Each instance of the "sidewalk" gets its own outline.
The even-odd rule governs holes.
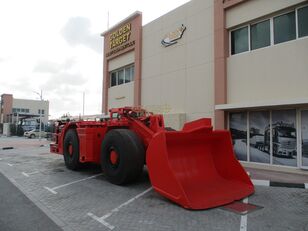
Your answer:
[[[268,170],[258,169],[253,168],[249,167],[245,167],[246,171],[250,173],[250,175],[251,179],[258,180],[266,180],[274,182],[290,183],[299,184],[303,184],[308,183],[308,175],[292,173],[281,172]]]

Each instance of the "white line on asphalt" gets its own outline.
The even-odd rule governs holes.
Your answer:
[[[86,214],[95,220],[99,222],[111,230],[113,230],[115,227],[106,222],[102,217],[100,218],[91,213]]]
[[[57,192],[52,189],[48,187],[44,186],[44,188],[54,194],[57,194]]]
[[[246,231],[247,229],[247,214],[241,216],[240,227],[240,231]],[[247,205],[248,201],[248,197],[246,197],[243,201],[243,203],[246,203]]]
[[[29,175],[27,173],[23,172],[22,173],[23,175],[27,177],[29,177]]]
[[[27,172],[22,172],[23,175],[27,177],[29,177],[29,176],[40,172],[38,171],[33,171],[35,172],[25,173]]]
[[[252,182],[255,186],[270,186],[270,181],[266,180],[259,180],[253,179]]]
[[[8,166],[12,167],[13,165],[14,164],[7,163]]]
[[[54,194],[58,194],[57,193],[55,190],[60,188],[68,186],[73,184],[78,183],[82,181],[83,181],[94,178],[103,174],[104,173],[100,173],[100,174],[95,175],[82,179],[78,180],[68,183],[61,185],[51,188],[45,186],[43,187]]]
[[[308,189],[308,183],[305,183],[305,189]]]
[[[113,209],[108,213],[101,217],[98,217],[91,213],[86,214],[102,224],[109,228],[111,230],[115,227],[111,225],[104,220],[120,210],[123,207],[131,203],[140,197],[152,190],[152,186],[134,197],[123,203],[117,207]]]

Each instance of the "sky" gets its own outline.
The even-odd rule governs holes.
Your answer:
[[[109,27],[111,27],[137,10],[142,12],[144,25],[190,0],[171,0],[167,1],[159,0],[152,1],[132,0],[127,1],[123,0],[113,1],[103,0],[0,0],[0,94],[6,93],[13,94],[13,98],[34,99],[39,99],[39,95],[35,93],[42,91],[44,100],[48,100],[50,104],[49,118],[57,118],[64,114],[77,115],[82,114],[83,98],[83,92],[85,92],[85,114],[88,115],[101,113],[102,95],[103,57],[103,38],[99,35],[107,29],[109,11]]]

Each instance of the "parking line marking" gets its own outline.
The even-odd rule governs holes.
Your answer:
[[[241,215],[240,227],[240,231],[246,231],[247,229],[247,214],[243,215]],[[243,203],[248,203],[248,197],[246,197],[243,201]]]
[[[29,175],[27,173],[23,172],[22,173],[23,175],[27,177],[29,177]]]
[[[45,186],[43,187],[54,194],[56,194],[58,193],[54,190],[64,187],[77,183],[90,179],[94,178],[98,176],[103,175],[103,173],[99,173],[101,174],[98,174],[85,178],[78,180],[68,183],[61,185],[51,188]]]
[[[305,183],[305,189],[308,189],[308,183]]]
[[[27,172],[22,172],[23,175],[27,177],[29,177],[29,176],[40,172],[38,171],[33,171],[35,172],[25,173]]]
[[[113,209],[108,213],[101,217],[98,217],[96,216],[92,213],[87,213],[87,215],[91,217],[105,226],[111,230],[115,227],[111,225],[104,220],[120,210],[123,207],[133,202],[137,199],[141,197],[153,189],[152,187],[151,187],[140,193],[134,197],[123,203],[117,207]]]
[[[103,217],[100,218],[95,215],[91,213],[86,214],[92,218],[105,226],[111,230],[112,230],[116,227],[114,226],[113,226],[106,222],[103,218]]]
[[[252,182],[254,185],[259,186],[270,186],[270,181],[266,180],[257,180],[253,179]]]
[[[48,187],[44,186],[44,188],[54,194],[57,194],[57,192],[52,189]]]
[[[12,167],[13,165],[14,164],[7,163],[8,166]]]

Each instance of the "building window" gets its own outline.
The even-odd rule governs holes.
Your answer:
[[[44,109],[40,110],[42,111],[42,114],[46,114],[45,113]]]
[[[298,36],[301,37],[308,36],[308,6],[298,9]]]
[[[303,37],[308,36],[308,5],[298,8],[294,11],[277,16],[269,18],[261,22],[252,24],[230,31],[230,43],[231,47],[230,50],[231,55],[253,50],[260,48],[282,43]],[[297,14],[297,20],[295,19]]]
[[[240,112],[238,113],[231,113],[230,116],[230,129],[232,137],[233,147],[234,145],[234,151],[238,160],[248,161],[247,160],[247,113],[245,112]]]
[[[285,110],[272,110],[241,112],[229,113],[229,127],[232,137],[234,149],[237,159],[246,161],[270,164],[294,167],[298,167],[297,140],[297,113],[295,109],[289,109]],[[307,165],[308,164],[307,159],[303,159],[307,156],[308,145],[307,124],[308,113],[302,112],[302,124],[301,128],[302,134],[302,149],[302,166]],[[246,123],[246,118],[249,117],[248,123]],[[249,127],[249,136],[246,132]],[[246,154],[246,149],[249,152]]]
[[[13,113],[16,113],[18,111],[16,110],[18,109],[14,108],[12,109]]]
[[[249,139],[250,149],[250,161],[254,162],[271,164],[270,163],[270,115],[269,111],[254,111],[249,113],[249,128],[250,134]]]
[[[268,46],[270,46],[270,20],[267,20],[253,25],[251,25],[250,30],[251,46],[251,50],[252,50]]]
[[[274,18],[274,44],[276,44],[284,42],[295,39],[296,37],[296,27],[295,16],[295,12],[290,12],[290,13],[279,16]]]
[[[22,107],[21,112],[25,112],[25,109],[23,108]]]
[[[305,167],[308,167],[308,110],[303,110],[301,113],[301,143],[302,161],[301,165]]]
[[[297,148],[296,125],[296,110],[276,110],[272,112],[272,146],[273,160],[273,164],[282,165],[293,166],[297,166],[297,153],[296,146]]]
[[[116,86],[119,85],[126,83],[132,82],[134,79],[134,66],[132,65],[130,66],[124,67],[120,69],[114,71],[110,73],[110,87]]]
[[[113,72],[112,74],[111,72],[111,82],[110,80],[111,85],[110,86],[112,87],[117,85],[117,72]]]
[[[130,82],[134,80],[134,66],[130,66],[130,67],[125,68],[125,83],[126,83]]]
[[[25,112],[28,113],[29,113],[29,109],[25,109]]]
[[[231,54],[236,54],[244,52],[249,50],[248,39],[248,26],[232,31],[231,34]]]
[[[120,70],[118,72],[118,85],[120,85],[124,83],[124,69]]]

